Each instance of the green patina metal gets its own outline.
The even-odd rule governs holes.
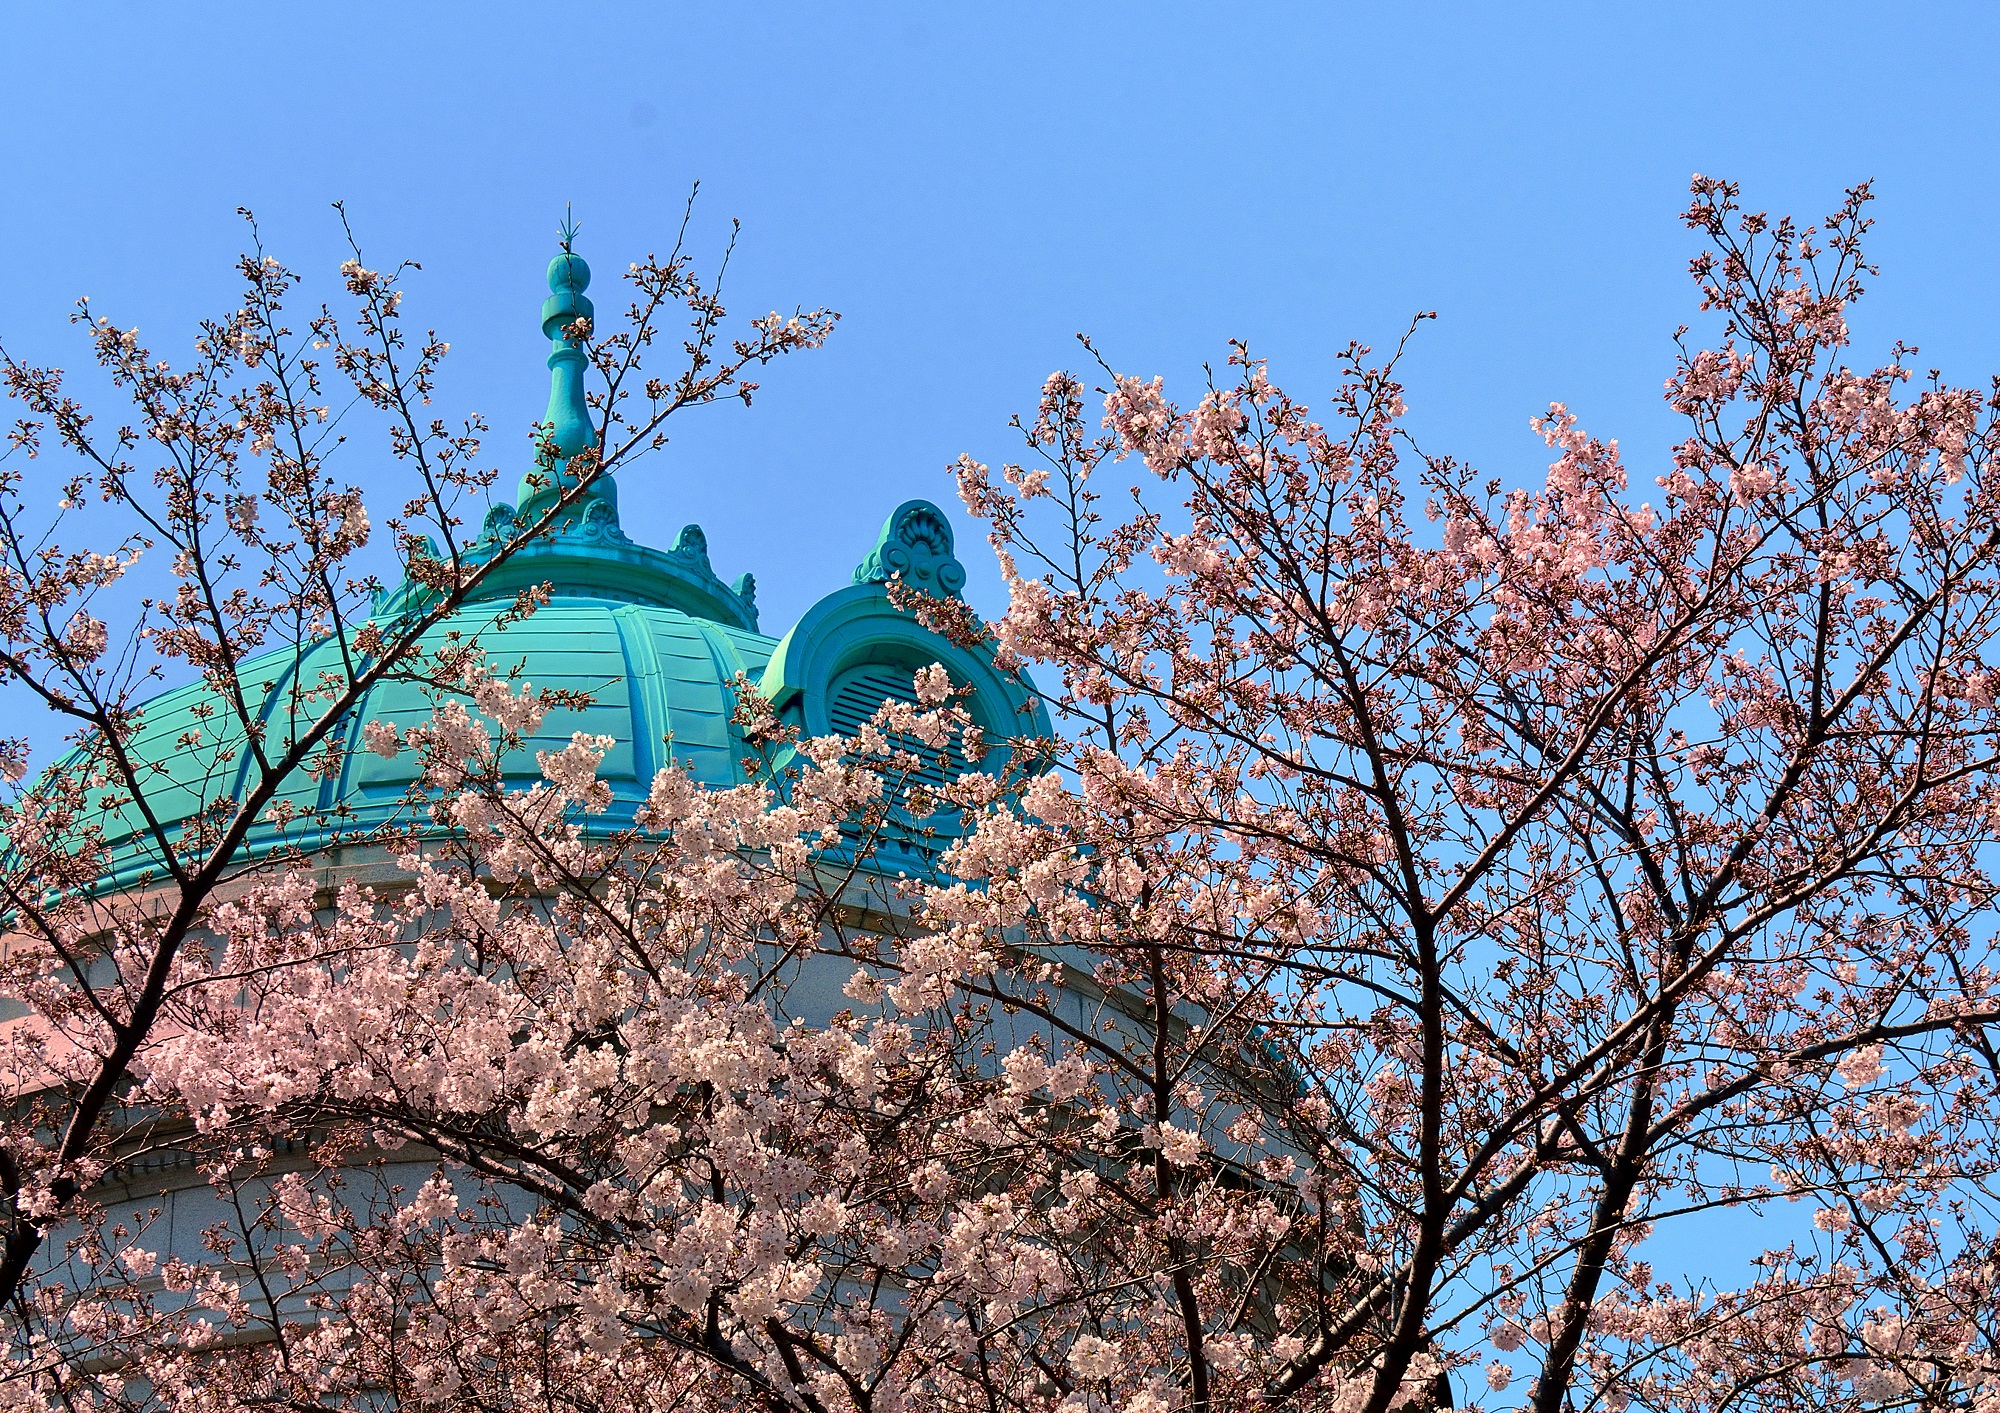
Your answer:
[[[594,317],[594,306],[584,293],[591,277],[587,263],[568,249],[569,235],[566,231],[563,251],[552,260],[546,277],[552,294],[543,302],[541,328],[553,345],[546,361],[551,371],[551,395],[542,429],[543,441],[536,471],[523,478],[520,494],[523,511],[531,514],[544,508],[564,486],[575,484],[567,469],[567,461],[595,447],[596,441],[585,393],[585,376],[588,364],[585,346],[588,324]],[[604,497],[615,513],[616,493],[610,478],[602,479],[591,494]]]
[[[637,544],[621,528],[615,485],[604,476],[548,530],[496,568],[469,600],[426,635],[426,647],[476,641],[496,667],[514,668],[536,686],[587,694],[589,706],[552,711],[503,767],[522,786],[539,778],[536,751],[560,748],[578,731],[614,739],[600,771],[615,796],[611,809],[584,822],[595,833],[628,826],[656,771],[676,763],[709,788],[741,784],[747,748],[733,722],[736,680],[755,682],[787,720],[813,735],[850,720],[858,693],[905,695],[915,669],[943,662],[988,737],[1050,734],[1048,715],[1025,677],[996,666],[990,648],[966,649],[925,628],[889,600],[892,578],[940,598],[959,596],[966,579],[945,514],[925,500],[899,505],[847,584],[817,601],[781,639],[760,635],[752,575],[722,581],[711,565],[700,527],[686,526],[668,551]],[[252,830],[250,852],[319,851],[408,815],[405,797],[417,769],[409,752],[387,760],[365,749],[361,727],[375,719],[406,729],[428,714],[434,704],[418,682],[390,679],[377,683],[339,729],[340,767],[316,778],[300,770],[278,797],[295,814],[287,826],[267,817]],[[130,747],[145,778],[151,814],[173,838],[204,811],[231,811],[246,791],[254,766],[229,713],[205,711],[214,698],[195,683],[166,693],[146,705]],[[586,262],[568,249],[550,264],[541,327],[550,341],[551,396],[537,463],[522,481],[518,506],[494,505],[466,556],[481,563],[571,485],[569,461],[596,445],[583,390],[587,359],[575,322],[592,316]],[[337,645],[326,641],[253,659],[241,672],[245,691],[258,701],[267,756],[278,752],[314,719],[313,695],[347,680]],[[112,857],[105,888],[128,888],[159,872],[158,849],[138,808],[128,804],[101,819]],[[422,605],[429,593],[406,580],[374,605],[383,622]],[[551,601],[531,616],[503,624],[522,588],[548,584]],[[190,731],[204,733],[200,748],[185,746]]]

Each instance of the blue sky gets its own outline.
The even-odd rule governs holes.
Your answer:
[[[696,228],[712,251],[735,216],[745,228],[731,280],[739,313],[826,303],[845,315],[830,347],[771,369],[759,405],[680,421],[668,450],[620,479],[628,531],[663,546],[686,521],[704,524],[719,573],[756,572],[767,631],[778,632],[848,575],[894,504],[924,495],[954,511],[975,603],[1000,608],[991,562],[953,501],[945,467],[961,450],[998,463],[1015,447],[1006,425],[1087,330],[1116,364],[1186,390],[1233,336],[1247,339],[1293,392],[1321,399],[1346,341],[1392,342],[1416,310],[1436,309],[1406,364],[1413,421],[1424,442],[1513,482],[1538,482],[1547,456],[1527,421],[1555,398],[1622,445],[1643,488],[1677,433],[1659,398],[1676,325],[1697,318],[1684,267],[1696,244],[1677,219],[1693,171],[1737,178],[1750,205],[1818,218],[1853,181],[1876,179],[1874,254],[1884,273],[1854,320],[1867,357],[1902,337],[1953,378],[1981,383],[2000,366],[2000,96],[1990,78],[2000,7],[1930,5],[1350,6],[1072,4],[855,6],[19,5],[6,14],[6,188],[0,243],[0,337],[16,355],[76,367],[88,360],[65,314],[79,294],[168,354],[185,349],[198,316],[228,308],[240,204],[259,212],[269,246],[312,279],[302,296],[332,299],[341,239],[329,202],[343,200],[375,263],[419,259],[409,314],[451,340],[440,410],[485,412],[510,487],[547,388],[537,317],[557,220],[573,202],[599,279],[669,241],[691,182],[703,182]],[[384,508],[404,494],[379,449],[362,445],[345,467]],[[1762,1244],[1742,1214],[1706,1230],[1735,1254]],[[1686,1236],[1675,1253],[1698,1269],[1724,1247]]]
[[[690,183],[704,183],[696,224],[712,249],[733,216],[745,223],[732,286],[738,312],[828,303],[846,316],[831,346],[771,370],[761,404],[684,421],[668,451],[621,479],[630,530],[662,545],[687,520],[705,525],[719,572],[756,571],[767,628],[778,630],[844,578],[893,504],[916,495],[952,504],[944,467],[960,450],[998,461],[1013,447],[1006,425],[1087,330],[1118,365],[1186,387],[1234,335],[1249,339],[1293,391],[1322,397],[1345,341],[1389,342],[1416,309],[1438,309],[1406,366],[1422,439],[1511,480],[1538,480],[1546,456],[1526,424],[1553,397],[1623,444],[1642,485],[1674,433],[1658,397],[1676,324],[1695,317],[1684,267],[1694,243],[1675,218],[1694,170],[1739,178],[1751,204],[1818,217],[1857,179],[1876,179],[1880,281],[1856,322],[1871,350],[1903,336],[1953,375],[1981,382],[2000,360],[1993,8],[1939,6],[1528,7],[1059,5],[535,6],[406,5],[20,7],[9,15],[8,192],[0,239],[0,335],[17,354],[77,367],[83,348],[63,317],[79,293],[171,354],[201,313],[226,307],[241,204],[257,209],[270,244],[330,299],[340,248],[330,200],[344,199],[374,261],[420,259],[410,312],[452,341],[441,407],[485,412],[510,485],[546,385],[535,318],[557,218],[573,201],[599,278],[668,241]],[[997,609],[996,577],[958,513],[974,600]],[[381,454],[364,446],[347,469],[384,502],[399,492]]]

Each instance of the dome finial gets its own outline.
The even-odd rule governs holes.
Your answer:
[[[584,293],[591,276],[586,261],[572,249],[580,228],[567,204],[559,230],[559,252],[550,263],[546,277],[551,293],[542,305],[541,328],[553,345],[546,361],[551,371],[551,389],[536,474],[523,481],[520,496],[524,513],[552,495],[568,477],[567,460],[596,445],[596,436],[585,395],[584,379],[588,363],[586,348],[592,332],[593,305]],[[607,476],[594,486],[592,495],[616,508],[616,489]]]

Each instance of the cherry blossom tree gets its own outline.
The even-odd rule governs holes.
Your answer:
[[[1159,1036],[1184,1011],[1205,1042],[1240,1057],[1256,1034],[1290,1099],[1259,1107],[1283,1154],[1254,1165],[1282,1187],[1289,1226],[1263,1268],[1230,1258],[1195,1215],[1245,1134],[1195,1134],[1210,1160],[1183,1166],[1165,1133],[1199,1049],[1161,1044],[1125,1075],[1162,1179],[1129,1213],[1161,1227],[1150,1279],[1114,1283],[1136,1368],[1192,1407],[1294,1402],[1376,1411],[1421,1398],[1439,1364],[1467,1366],[1457,1388],[1541,1409],[1995,1405],[1989,1185],[1995,1148],[1990,844],[1995,830],[1996,397],[1917,375],[1903,346],[1871,372],[1846,365],[1847,313],[1864,289],[1865,186],[1817,230],[1740,211],[1733,185],[1698,178],[1686,221],[1708,241],[1691,270],[1717,339],[1683,348],[1665,396],[1688,428],[1640,499],[1618,452],[1557,405],[1535,423],[1555,456],[1541,489],[1514,489],[1414,446],[1394,370],[1357,348],[1324,424],[1280,390],[1246,349],[1190,408],[1106,367],[1101,429],[1077,378],[1050,379],[1022,467],[959,466],[966,503],[992,522],[1014,600],[998,631],[1010,650],[1061,667],[1078,790],[985,874],[989,925],[1089,935],[1102,981],[1143,995]],[[1765,1215],[1770,1247],[1677,1281],[1655,1279],[1647,1243],[1732,1207]],[[1065,916],[999,882],[1089,861],[1090,910]],[[1247,1271],[1276,1271],[1269,1340],[1245,1374],[1224,1337],[1250,1329]],[[1123,460],[1179,500],[1114,516],[1103,479]]]
[[[20,410],[0,475],[0,673],[21,718],[42,711],[35,745],[75,747],[64,768],[26,784],[31,739],[17,732],[0,741],[0,774],[14,788],[1,808],[0,904],[9,922],[4,989],[31,1012],[4,1040],[8,1110],[0,1140],[0,1298],[28,1327],[71,1318],[50,1233],[97,1241],[88,1191],[149,1125],[172,1120],[134,1090],[149,1048],[224,963],[205,943],[226,897],[296,875],[303,849],[248,850],[253,828],[273,824],[315,844],[369,844],[375,835],[296,804],[298,786],[339,771],[345,727],[370,688],[389,678],[458,684],[477,657],[476,644],[438,650],[423,637],[534,537],[570,518],[604,475],[663,441],[666,419],[689,408],[754,394],[751,369],[824,340],[834,316],[823,311],[758,319],[732,340],[715,283],[697,275],[682,234],[669,256],[632,265],[626,324],[599,337],[584,318],[561,331],[600,374],[591,437],[559,447],[549,426],[537,430],[546,496],[479,548],[461,518],[496,479],[479,461],[483,421],[443,419],[431,408],[447,344],[407,330],[401,307],[413,265],[372,269],[355,243],[338,276],[351,311],[288,312],[299,278],[264,250],[253,220],[238,307],[200,327],[189,362],[175,367],[84,301],[75,311],[107,388],[131,404],[117,426],[89,411],[60,371],[0,351],[0,375]],[[341,464],[385,449],[413,494],[386,520],[408,590],[385,609],[370,559],[371,517]],[[175,768],[136,749],[144,699],[173,675],[197,677],[206,690],[193,726],[171,747]],[[92,890],[108,866],[107,834],[135,826],[150,867],[115,897]],[[682,369],[645,379],[642,406],[632,396],[647,348],[679,309],[688,321]],[[380,439],[346,445],[372,416]],[[272,695],[289,664],[314,663]],[[539,596],[528,590],[511,615],[531,614]]]
[[[1539,486],[1517,488],[1417,446],[1395,364],[1353,346],[1327,413],[1292,400],[1247,349],[1189,403],[1115,369],[1048,380],[1019,465],[956,468],[966,505],[990,524],[1011,602],[990,625],[935,599],[899,596],[932,626],[1039,668],[1068,730],[938,787],[945,762],[990,759],[941,668],[851,739],[799,739],[744,682],[736,710],[755,778],[725,791],[664,771],[632,828],[603,830],[602,737],[541,754],[542,784],[511,788],[498,766],[549,705],[473,655],[453,661],[428,723],[369,744],[417,756],[435,816],[410,828],[400,887],[318,901],[301,870],[272,868],[193,909],[118,1096],[199,1161],[223,1218],[200,1259],[161,1256],[143,1221],[79,1195],[94,1176],[24,1122],[11,1134],[19,1221],[57,1230],[45,1193],[66,1173],[63,1284],[22,1285],[7,1395],[18,1405],[569,1407],[1162,1413],[1247,1408],[2000,1409],[1990,1204],[1999,1069],[1989,853],[2000,818],[2000,664],[1987,661],[2000,603],[2000,397],[1920,374],[1904,346],[1868,372],[1848,365],[1848,313],[1865,288],[1865,186],[1817,228],[1744,212],[1730,184],[1697,178],[1687,217],[1707,338],[1686,331],[1666,397],[1687,428],[1633,491],[1619,450],[1558,406],[1536,421],[1553,458]],[[71,940],[21,982],[47,1027],[109,1054],[89,964]],[[1690,1276],[1658,1270],[1675,1246],[1756,1219],[1762,1245],[1714,1245]],[[26,1104],[58,1061],[41,1041],[13,1081]],[[961,825],[908,838],[942,795]],[[829,974],[843,991],[831,1016],[803,1000]],[[915,844],[936,851],[930,872],[888,869]]]

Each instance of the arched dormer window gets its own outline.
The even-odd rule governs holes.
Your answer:
[[[966,578],[954,555],[951,527],[941,510],[927,502],[912,500],[891,513],[875,546],[856,569],[854,583],[818,601],[778,645],[760,687],[784,718],[808,735],[855,735],[886,699],[915,703],[914,673],[934,663],[943,665],[960,694],[957,698],[990,746],[983,760],[968,760],[956,744],[948,755],[911,743],[910,749],[932,761],[916,784],[940,786],[948,774],[999,766],[1009,739],[1052,734],[1047,713],[1025,675],[998,667],[989,644],[968,649],[925,627],[891,600],[887,585],[891,580],[941,599],[957,598]]]

